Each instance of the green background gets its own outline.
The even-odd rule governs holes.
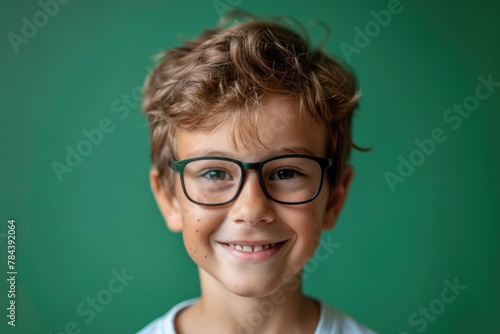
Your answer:
[[[148,185],[149,153],[147,124],[134,97],[127,103],[120,99],[138,90],[153,62],[151,56],[215,25],[220,17],[211,1],[113,1],[72,1],[59,7],[59,11],[15,52],[7,36],[10,32],[21,34],[24,16],[30,21],[41,8],[37,1],[3,1],[0,17],[1,93],[1,167],[0,278],[7,275],[7,219],[16,218],[17,272],[17,327],[6,326],[7,288],[5,277],[0,280],[0,333],[61,333],[72,320],[83,333],[133,333],[180,301],[199,294],[196,269],[183,248],[181,236],[168,231],[156,207]],[[324,235],[340,245],[331,257],[309,272],[304,291],[340,308],[381,333],[417,333],[424,327],[410,325],[409,316],[439,299],[446,279],[468,287],[420,332],[430,333],[500,333],[497,315],[500,310],[499,221],[500,191],[499,126],[500,88],[484,101],[455,131],[443,118],[445,111],[474,93],[480,75],[500,82],[499,4],[495,1],[401,1],[402,10],[358,53],[352,54],[350,64],[358,75],[364,98],[355,120],[354,137],[358,144],[375,148],[370,154],[354,153],[352,160],[357,174],[338,227]],[[306,23],[317,19],[330,25],[332,34],[326,48],[343,58],[340,43],[354,44],[355,27],[363,29],[373,18],[369,11],[387,9],[387,1],[297,1],[231,0],[236,7],[264,15],[291,15]],[[434,128],[442,128],[448,138],[402,183],[397,183],[392,192],[383,174],[389,171],[397,174],[399,154],[407,159],[417,147],[413,140],[429,138]],[[104,118],[110,120],[112,129],[70,173],[64,173],[60,183],[51,165],[55,161],[65,163],[66,145],[74,149],[85,137],[81,131],[96,129]],[[106,290],[115,270],[135,277],[89,322],[75,311],[78,305]]]

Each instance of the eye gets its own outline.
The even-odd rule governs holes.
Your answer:
[[[300,177],[302,174],[293,169],[280,169],[272,174],[270,177],[271,180],[287,180]]]
[[[211,169],[213,170],[208,170],[202,173],[201,172],[201,176],[207,179],[215,181],[228,181],[233,179],[233,178],[230,173],[227,172],[223,170],[217,169]]]

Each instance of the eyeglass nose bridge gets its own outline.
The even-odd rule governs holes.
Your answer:
[[[238,198],[243,188],[245,181],[247,177],[247,170],[256,170],[258,179],[261,189],[265,195],[268,200],[273,200],[267,190],[262,174],[262,166],[268,161],[262,161],[260,162],[256,162],[252,163],[246,162],[239,162],[240,167],[242,171],[242,173],[238,191],[233,197],[233,201]]]

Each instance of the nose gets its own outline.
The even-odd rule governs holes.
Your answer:
[[[253,170],[249,170],[246,174],[242,188],[238,196],[232,204],[228,217],[233,221],[237,223],[246,223],[253,226],[259,224],[267,224],[275,220],[275,215],[271,201],[266,196],[259,182],[257,171]]]

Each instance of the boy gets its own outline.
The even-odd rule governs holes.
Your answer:
[[[146,81],[143,106],[151,127],[151,154],[153,165],[150,175],[151,187],[160,210],[171,230],[182,233],[186,249],[199,268],[201,297],[181,303],[143,329],[140,333],[315,333],[373,333],[350,318],[322,302],[305,296],[301,290],[301,269],[314,254],[320,240],[321,230],[333,228],[346,196],[354,170],[346,164],[353,143],[351,137],[351,118],[359,97],[354,76],[320,50],[311,50],[301,36],[278,24],[251,19],[227,28],[204,32],[200,37],[167,52]]]

